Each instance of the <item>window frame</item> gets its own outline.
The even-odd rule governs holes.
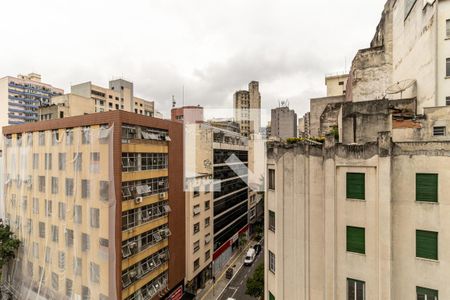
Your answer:
[[[366,178],[366,174],[363,172],[347,172],[346,175],[346,199],[358,200],[365,201],[366,199],[366,183],[365,185]],[[360,190],[361,188],[355,184],[362,186],[362,191]],[[359,181],[362,180],[361,182],[356,182]]]
[[[365,300],[366,296],[366,290],[365,292],[366,283],[363,281],[351,278],[347,278],[347,282],[346,289],[347,297],[346,297],[348,300]],[[362,284],[362,293],[364,294],[360,295],[358,293],[358,284]],[[353,291],[354,296],[353,299],[350,298],[350,290],[351,288],[355,289]],[[352,286],[350,285],[351,283],[352,285]]]
[[[435,231],[416,229],[415,239],[416,251],[416,258],[431,260],[435,261],[439,261],[439,232]],[[435,254],[426,253],[431,251],[430,247],[435,248]],[[431,244],[433,241],[434,245]]]
[[[439,203],[439,173],[416,173],[415,180],[415,202],[435,203]],[[422,189],[427,189],[427,185],[431,184],[435,185],[430,195],[427,195],[427,192]],[[431,179],[424,179],[426,178],[430,178],[433,177],[433,181],[436,181],[430,183]],[[427,180],[430,182],[425,182]]]
[[[351,226],[346,226],[346,252],[355,253],[364,255],[366,254],[366,250],[365,248],[366,244],[365,231],[365,227]],[[355,237],[350,238],[350,235],[359,234],[362,232],[362,244],[363,244],[362,251],[360,245],[355,245],[355,241],[354,240],[352,241]],[[359,240],[358,244],[361,243]]]
[[[273,252],[269,250],[268,256],[268,260],[269,262],[268,267],[269,271],[275,274],[276,261],[275,254]]]

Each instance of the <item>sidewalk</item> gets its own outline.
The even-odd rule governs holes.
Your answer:
[[[216,276],[216,281],[214,286],[211,279],[205,284],[205,288],[199,292],[196,297],[197,300],[216,300],[226,288],[231,280],[232,279],[226,279],[225,274],[227,269],[232,266],[235,266],[233,271],[233,277],[237,274],[243,265],[243,262],[248,249],[256,243],[254,240],[250,240],[240,251],[235,253],[231,258],[224,268],[222,272]]]

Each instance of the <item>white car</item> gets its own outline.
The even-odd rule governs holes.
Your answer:
[[[250,248],[247,252],[246,256],[244,260],[244,265],[247,266],[251,266],[254,261],[256,256],[256,252],[254,248]]]

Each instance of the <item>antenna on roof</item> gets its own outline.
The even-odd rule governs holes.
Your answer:
[[[172,96],[172,107],[175,108],[176,104],[175,98],[173,94]]]

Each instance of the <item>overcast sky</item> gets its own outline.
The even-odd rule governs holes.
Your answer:
[[[287,99],[299,116],[309,109],[308,98],[325,96],[324,76],[329,73],[342,72],[349,67],[357,49],[368,47],[382,12],[384,0],[198,0],[130,0],[126,1],[108,0],[41,0],[37,1],[3,1],[0,22],[0,33],[3,41],[0,48],[0,77],[33,71],[42,74],[43,81],[69,92],[71,84],[89,81],[107,87],[107,80],[122,77],[134,82],[136,96],[155,101],[157,109],[167,115],[171,105],[171,96],[175,95],[178,104],[182,103],[182,87],[185,87],[185,105],[201,104],[206,107],[231,107],[233,91],[246,88],[250,81],[259,80],[263,107],[269,109],[278,105],[278,101]]]

